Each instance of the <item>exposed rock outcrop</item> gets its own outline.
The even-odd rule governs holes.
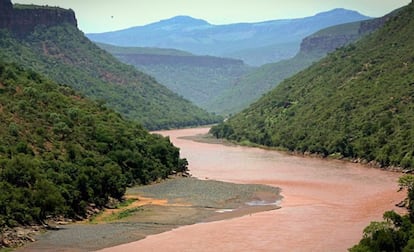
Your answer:
[[[77,27],[77,21],[73,10],[68,10],[56,7],[28,5],[13,5],[10,0],[0,0],[0,29],[6,29],[18,36],[25,36],[34,30],[37,25],[52,26],[67,23]]]
[[[326,54],[355,41],[367,34],[372,32],[378,29],[384,25],[391,17],[395,15],[399,11],[396,11],[387,15],[383,17],[357,22],[352,24],[338,25],[343,27],[348,31],[341,33],[331,32],[324,30],[328,32],[320,32],[310,36],[304,39],[301,44],[300,51],[302,53],[317,53]],[[349,27],[355,27],[353,29]],[[348,26],[347,28],[344,27]]]
[[[342,34],[338,35],[329,35],[315,36],[311,36],[306,38],[302,41],[301,46],[300,52],[305,53],[316,53],[314,52],[325,54],[333,51],[340,47],[341,47],[356,40],[359,36],[356,34],[351,34],[347,35]]]

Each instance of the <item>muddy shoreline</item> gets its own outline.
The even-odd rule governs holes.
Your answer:
[[[104,221],[96,221],[73,224],[62,226],[60,230],[50,231],[35,237],[37,241],[19,249],[16,251],[90,251],[97,250],[143,239],[147,236],[164,232],[183,226],[234,218],[258,212],[280,209],[278,202],[282,199],[280,195],[280,189],[268,186],[251,184],[247,185],[236,184],[207,180],[200,180],[193,178],[174,178],[155,184],[145,186],[129,188],[127,192],[127,197],[134,197],[138,199],[136,203],[144,203],[136,207],[132,214],[124,218]],[[107,212],[113,211],[108,208]]]
[[[405,198],[405,192],[398,192],[397,181],[400,173],[383,170],[352,162],[327,158],[322,159],[309,156],[297,155],[267,149],[212,143],[208,144],[195,140],[191,137],[208,133],[209,128],[198,128],[158,132],[165,136],[169,136],[173,143],[181,149],[181,153],[190,163],[189,169],[194,177],[244,184],[263,184],[282,188],[283,201],[281,203],[281,209],[274,211],[266,211],[227,220],[184,226],[134,242],[102,250],[111,252],[142,251],[252,251],[346,251],[361,239],[363,230],[371,221],[380,221],[384,212],[389,210],[402,211],[395,205]]]
[[[399,173],[386,171],[347,161],[315,158],[270,150],[217,143],[206,144],[187,137],[205,135],[209,128],[199,128],[158,132],[170,137],[174,144],[180,148],[182,154],[189,162],[189,169],[193,176],[201,180],[193,180],[204,185],[192,185],[193,179],[183,185],[170,185],[162,183],[153,188],[139,189],[133,193],[150,198],[162,199],[165,204],[151,204],[135,215],[142,223],[134,222],[133,217],[122,221],[78,227],[70,227],[68,245],[63,244],[66,238],[56,238],[48,240],[60,240],[58,244],[49,243],[49,250],[35,243],[25,251],[90,251],[102,246],[107,251],[177,251],[345,251],[361,239],[363,229],[372,221],[382,220],[383,212],[390,210],[401,211],[395,205],[405,198],[405,192],[398,192],[397,183]],[[260,206],[262,201],[279,203],[280,191],[277,187],[283,188],[283,200],[279,204]],[[271,196],[262,190],[256,190],[259,186],[266,186],[275,195]],[[247,192],[241,192],[239,185],[252,186]],[[180,187],[185,189],[174,196],[168,194],[179,191]],[[63,232],[50,232],[50,235],[63,235]],[[275,207],[276,211],[266,211],[269,207]],[[252,208],[247,207],[249,202],[254,204]],[[76,244],[78,238],[83,244]],[[93,244],[99,240],[102,244]],[[48,244],[45,238],[43,245]],[[114,240],[118,244],[110,244]],[[234,195],[231,191],[239,193]]]

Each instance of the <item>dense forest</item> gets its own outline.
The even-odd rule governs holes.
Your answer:
[[[305,153],[316,153],[323,156],[342,157],[375,163],[381,166],[396,166],[414,168],[414,101],[414,44],[410,42],[414,40],[414,4],[411,3],[388,21],[382,28],[357,42],[337,50],[309,68],[286,80],[247,109],[231,118],[224,123],[214,127],[211,131],[216,137],[283,148],[287,150]]]
[[[65,84],[93,99],[103,101],[111,108],[131,119],[139,121],[148,129],[174,128],[207,124],[217,122],[220,118],[208,113],[156,82],[154,78],[120,62],[111,55],[98,47],[84,36],[75,26],[66,24],[51,26],[37,26],[34,31],[24,36],[17,37],[7,30],[0,30],[0,57],[6,62],[14,62],[38,72],[59,83]]]
[[[179,149],[173,146],[168,138],[150,134],[138,124],[124,119],[119,114],[97,102],[90,101],[69,87],[57,84],[31,70],[27,71],[18,65],[0,62],[0,209],[0,232],[3,227],[24,224],[39,223],[47,217],[58,215],[76,217],[83,216],[88,205],[92,203],[99,207],[104,206],[110,198],[121,199],[128,185],[145,184],[155,180],[165,178],[174,172],[185,171],[187,166],[186,160],[179,157]]]

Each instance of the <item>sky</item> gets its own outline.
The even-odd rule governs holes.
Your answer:
[[[140,26],[166,19],[179,15],[186,15],[205,20],[212,24],[224,24],[246,22],[257,22],[271,20],[297,18],[309,16],[336,8],[344,8],[357,11],[371,17],[379,17],[407,4],[412,0],[296,0],[116,0],[11,0],[15,3],[56,6],[73,9],[76,14],[79,28],[86,33],[95,33],[118,30],[136,26]]]

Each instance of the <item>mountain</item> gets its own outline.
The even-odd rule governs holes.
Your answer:
[[[303,39],[300,46],[300,51],[295,57],[275,63],[266,64],[257,68],[249,68],[240,61],[207,56],[197,56],[190,53],[173,49],[129,47],[120,47],[97,43],[100,47],[106,50],[123,62],[134,65],[139,69],[155,77],[159,82],[208,111],[223,115],[233,114],[240,111],[272,89],[283,80],[299,72],[338,48],[355,41],[381,27],[395,12],[383,17],[333,26],[319,31]],[[227,64],[217,64],[223,61]]]
[[[253,69],[239,60],[209,56],[197,56],[187,52],[170,49],[149,48],[119,47],[103,44],[97,45],[109,52],[122,62],[133,65],[142,71],[155,77],[158,81],[173,91],[194,103],[207,111],[222,114],[226,107],[215,105],[215,97],[219,96],[226,90],[233,87],[233,83]]]
[[[300,46],[300,50],[295,57],[274,63],[269,63],[254,69],[234,82],[232,86],[225,90],[219,95],[214,97],[210,110],[213,111],[219,111],[223,114],[233,114],[242,110],[278,85],[282,81],[308,67],[313,63],[321,59],[329,53],[335,51],[336,49],[356,41],[362,37],[378,29],[390,18],[399,11],[395,11],[383,17],[333,26],[319,31],[303,39]]]
[[[139,26],[117,31],[95,34],[86,34],[93,41],[120,46],[172,48],[187,51],[199,55],[207,55],[238,58],[243,60],[248,64],[257,66],[266,63],[274,62],[294,56],[298,51],[301,40],[305,37],[321,29],[338,24],[364,20],[370,18],[353,11],[342,9],[336,9],[321,13],[314,16],[296,19],[277,20],[255,23],[241,23],[225,25],[214,25],[202,20],[184,16],[175,17],[143,26]]]
[[[5,227],[21,225],[41,224],[45,218],[53,218],[57,216],[64,216],[72,218],[80,218],[85,216],[92,205],[99,208],[107,204],[110,198],[121,199],[128,185],[145,184],[166,177],[175,171],[186,171],[186,161],[179,158],[179,149],[173,146],[168,138],[150,134],[137,123],[123,119],[119,114],[97,103],[87,99],[67,86],[60,85],[30,70],[26,70],[15,64],[7,64],[0,60],[0,221],[0,237]],[[5,238],[0,240],[0,247],[10,245]]]
[[[380,166],[398,166],[414,169],[414,133],[413,129],[414,121],[414,46],[412,42],[414,38],[414,3],[410,3],[393,17],[380,29],[355,43],[335,51],[317,63],[283,82],[245,110],[211,130],[216,137],[223,137],[241,142],[249,142],[282,148],[303,153],[316,153],[323,156],[342,157],[373,163]]]
[[[86,38],[76,25],[76,19],[73,11],[49,7],[41,7],[29,5],[18,5],[12,6],[9,1],[2,0],[3,5],[0,11],[0,17],[4,17],[0,21],[0,55],[3,60],[9,62],[14,62],[43,74],[56,81],[72,87],[91,98],[104,102],[109,106],[128,118],[139,121],[148,129],[173,128],[211,123],[217,121],[217,117],[210,114],[194,105],[155,81],[155,79],[131,67],[121,63],[108,53],[98,47]]]

